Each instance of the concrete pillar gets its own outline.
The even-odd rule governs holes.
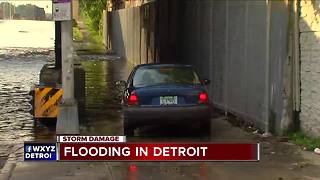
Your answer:
[[[60,21],[56,21],[55,24],[55,68],[58,70],[62,69],[61,68],[61,23]]]
[[[74,90],[73,92],[74,86],[74,77],[73,62],[73,58],[72,54],[73,50],[72,43],[72,21],[62,21],[61,24],[62,46],[61,44],[62,50],[62,86],[64,90],[63,99],[66,101],[73,100],[74,98]]]
[[[270,24],[271,14],[271,0],[266,0],[266,4],[267,8],[266,15],[266,52],[265,57],[266,63],[265,68],[266,66],[265,73],[265,133],[267,136],[270,132],[270,126],[269,119],[270,107],[269,103],[270,93],[269,89],[270,79],[270,34],[271,28]]]
[[[60,111],[57,120],[56,134],[79,134],[79,125],[78,112],[77,103],[74,97],[74,64],[73,59],[72,24],[72,20],[61,21],[61,37],[62,43],[61,41],[62,55],[62,83],[63,95],[61,104],[59,107]]]
[[[228,82],[228,77],[229,53],[229,0],[226,0],[226,9],[225,14],[226,18],[225,29],[225,53],[224,70],[224,95],[223,93],[224,99],[224,106],[225,116],[228,116],[228,107],[229,109],[228,102],[228,94],[229,96],[228,86],[229,80]]]

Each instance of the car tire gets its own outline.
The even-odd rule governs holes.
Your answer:
[[[124,122],[124,135],[129,137],[133,137],[134,135],[134,127],[128,123],[128,119],[125,119]]]
[[[209,133],[211,132],[211,120],[209,117],[208,119],[204,119],[203,122],[202,121],[200,127],[202,132]]]

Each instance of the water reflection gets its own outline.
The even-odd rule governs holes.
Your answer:
[[[10,154],[15,154],[19,161],[23,160],[23,141],[32,141],[38,139],[43,139],[52,138],[53,134],[51,130],[43,126],[38,126],[35,130],[34,125],[35,125],[33,117],[30,113],[31,107],[30,102],[32,98],[29,94],[31,87],[39,82],[39,72],[43,65],[50,62],[54,59],[52,51],[54,44],[54,22],[44,21],[14,20],[8,21],[0,21],[0,169]]]
[[[34,121],[33,116],[29,113],[32,107],[29,102],[30,102],[32,98],[29,94],[31,87],[38,82],[39,74],[40,70],[44,64],[52,58],[51,56],[31,57],[23,57],[17,56],[14,58],[0,60],[0,131],[0,157],[5,157],[13,151],[13,147],[18,144],[23,144],[23,141],[29,141],[34,140]]]
[[[128,75],[122,71],[128,71],[125,67],[124,61],[120,60],[107,60],[103,61],[97,60],[91,61],[83,61],[82,64],[86,72],[86,86],[85,125],[86,129],[85,133],[97,135],[120,135],[122,131],[121,110],[120,101],[118,97],[119,91],[115,86],[115,82],[120,79]]]

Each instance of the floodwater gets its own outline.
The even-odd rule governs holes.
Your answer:
[[[36,128],[33,117],[30,113],[31,107],[30,102],[33,98],[28,94],[33,85],[38,83],[40,70],[45,63],[52,63],[54,58],[52,50],[54,46],[54,22],[44,21],[14,20],[8,21],[0,21],[0,169],[11,154],[22,160],[22,146],[24,141],[32,141],[40,137],[42,133],[44,135],[53,134],[46,129],[39,126]]]
[[[54,43],[55,30],[53,21],[43,21],[21,20],[10,20],[8,21],[0,21],[0,48],[52,48]],[[1,55],[1,50],[0,53]]]
[[[32,99],[29,93],[31,87],[39,82],[39,73],[43,65],[47,63],[53,63],[54,57],[52,50],[53,44],[51,33],[42,33],[43,37],[37,37],[33,40],[39,43],[34,43],[28,31],[24,32],[22,26],[27,23],[26,29],[30,28],[31,24],[42,29],[53,30],[52,23],[48,21],[47,23],[30,21],[16,21],[14,26],[12,22],[0,22],[0,36],[3,36],[3,30],[7,28],[4,32],[10,32],[8,29],[14,29],[12,34],[8,33],[6,39],[11,39],[9,46],[1,41],[0,48],[0,170],[7,161],[23,161],[23,141],[42,141],[53,140],[55,133],[55,127],[49,127],[45,126],[40,123],[35,123],[34,119],[30,113],[31,107],[30,102]],[[81,118],[81,134],[88,135],[122,135],[123,131],[119,89],[115,85],[116,80],[126,80],[133,66],[115,57],[103,55],[80,55],[81,63],[86,73],[85,80],[86,87],[85,104],[85,116]],[[139,137],[129,138],[129,141],[177,141],[181,140],[188,141],[208,141],[209,136],[203,137],[189,138],[194,129],[189,130],[173,127],[150,127],[138,129],[135,133]],[[19,38],[24,35],[23,39],[29,39],[30,43],[21,42]],[[34,36],[38,36],[41,31],[37,29],[38,34],[30,33]],[[39,46],[42,42],[43,46]]]
[[[29,90],[34,84],[38,83],[40,70],[44,64],[53,62],[54,57],[52,53],[53,44],[52,35],[54,29],[51,22],[19,21],[0,21],[0,170],[7,161],[22,161],[23,141],[46,140],[54,137],[54,130],[36,123],[29,112],[31,108]],[[228,162],[180,162],[107,162],[98,164],[103,167],[97,170],[90,164],[92,171],[87,175],[90,176],[100,170],[104,171],[106,167],[114,179],[246,179],[294,179],[319,179],[319,166],[315,167],[300,160],[294,146],[288,143],[270,142],[261,142],[262,157],[260,163]],[[122,60],[97,55],[81,56],[81,61],[86,73],[86,92],[85,117],[80,117],[83,121],[81,125],[81,133],[88,135],[122,135],[122,122],[121,109],[119,98],[119,92],[115,85],[116,80],[125,80],[132,67]],[[129,141],[158,142],[180,141],[187,142],[213,141],[218,142],[247,141],[257,141],[256,136],[250,135],[238,128],[232,126],[217,114],[213,121],[214,125],[211,134],[206,134],[198,138],[199,132],[194,133],[194,129],[187,129],[167,127],[152,127],[138,129],[135,134],[139,137],[128,138]],[[64,172],[59,173],[59,177],[84,178],[85,169],[74,168],[76,173]],[[22,173],[23,179],[27,175],[24,171]],[[33,172],[39,172],[39,166],[34,166],[38,169]],[[63,163],[56,165],[64,168]],[[197,135],[191,138],[190,135]],[[299,165],[303,163],[307,165]]]
[[[110,60],[91,60],[89,61],[82,61],[82,64],[85,70],[86,74],[86,97],[85,112],[85,116],[84,120],[85,124],[83,132],[87,134],[102,135],[120,135],[122,127],[121,121],[120,104],[120,100],[116,97],[118,96],[118,92],[114,85],[115,83],[114,62]]]
[[[54,57],[53,49],[54,45],[54,29],[53,22],[31,21],[0,21],[0,121],[0,169],[13,154],[13,161],[22,161],[23,150],[22,146],[24,141],[33,141],[38,140],[42,141],[53,140],[55,133],[55,127],[48,127],[40,123],[36,123],[33,117],[30,113],[31,107],[30,102],[32,98],[29,94],[30,89],[39,82],[39,73],[44,64],[53,63]],[[85,117],[80,117],[81,121],[81,133],[85,134],[104,135],[120,135],[122,132],[121,109],[118,96],[119,92],[114,87],[115,81],[127,78],[129,71],[126,67],[125,61],[118,61],[111,57],[100,55],[82,55],[81,62],[86,72],[86,92]]]
[[[0,153],[0,157],[7,156],[7,154],[12,152],[7,148],[9,147],[13,148],[14,145],[20,144],[24,141],[30,141],[34,139],[34,121],[32,115],[29,113],[32,107],[29,102],[30,102],[32,98],[29,94],[31,87],[38,82],[38,75],[42,66],[51,58],[48,56],[30,56],[14,55],[12,54],[0,59],[0,130],[0,140],[1,144]]]

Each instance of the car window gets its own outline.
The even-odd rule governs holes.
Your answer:
[[[195,71],[190,67],[144,67],[137,69],[137,70],[133,78],[133,86],[136,87],[142,87],[155,85],[168,84],[185,84],[192,85],[199,84],[200,82],[198,77]]]

